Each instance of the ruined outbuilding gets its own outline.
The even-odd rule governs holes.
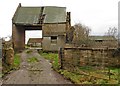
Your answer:
[[[95,47],[99,48],[104,47],[113,48],[117,48],[118,46],[118,40],[113,36],[89,36],[89,43],[90,47]]]
[[[47,6],[37,7],[24,7],[19,4],[14,15],[12,19],[12,34],[13,46],[15,50],[20,50],[25,48],[25,30],[42,30],[42,36],[43,40],[42,45],[43,50],[48,51],[57,51],[60,47],[64,47],[66,40],[66,32],[70,27],[70,12],[66,12],[66,7]]]
[[[44,39],[40,38],[29,38],[27,45],[33,47],[41,47],[42,45],[42,40]]]

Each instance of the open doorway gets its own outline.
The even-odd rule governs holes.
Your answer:
[[[25,33],[25,47],[28,48],[42,48],[42,30],[26,30]]]

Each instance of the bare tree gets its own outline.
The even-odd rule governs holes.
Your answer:
[[[104,34],[107,36],[114,36],[116,39],[118,36],[118,29],[115,27],[109,27],[108,31]]]
[[[78,45],[87,44],[89,34],[90,34],[91,29],[88,27],[79,23],[78,23],[74,25],[75,31],[74,29],[73,39],[73,43],[77,44]]]

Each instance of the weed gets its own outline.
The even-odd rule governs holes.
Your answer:
[[[27,50],[26,53],[29,54],[33,51],[31,50]]]
[[[20,55],[16,54],[15,53],[14,60],[14,66],[12,67],[19,67],[20,66],[21,58],[20,60]]]
[[[27,62],[32,63],[40,61],[35,57],[30,57],[32,58],[29,58],[28,57]]]
[[[46,53],[40,52],[40,56],[41,55],[46,59],[50,60],[50,61],[52,64],[53,69],[57,70],[58,69],[60,68],[59,62],[57,61],[59,61],[58,58],[58,54],[56,53]]]

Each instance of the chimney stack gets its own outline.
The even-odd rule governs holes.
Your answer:
[[[67,12],[67,21],[71,27],[71,12]]]

